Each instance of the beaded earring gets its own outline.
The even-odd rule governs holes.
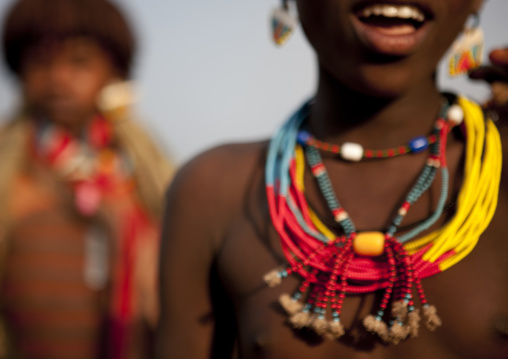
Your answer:
[[[466,26],[462,35],[456,40],[452,46],[449,61],[449,73],[452,77],[468,73],[471,70],[480,66],[482,62],[484,42],[484,36],[483,31],[479,26],[479,14],[474,14],[474,23],[470,26]]]
[[[292,34],[298,22],[295,16],[291,16],[288,0],[282,0],[282,6],[275,8],[272,14],[271,22],[272,30],[272,34],[275,44],[280,46],[284,45]]]

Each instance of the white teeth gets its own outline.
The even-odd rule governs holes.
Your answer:
[[[410,19],[422,22],[425,20],[425,15],[416,7],[409,5],[379,5],[368,6],[360,11],[359,16],[367,18],[371,16],[382,16],[392,18]]]
[[[397,16],[399,11],[398,11],[397,7],[393,6],[388,6],[383,8],[383,15],[387,17],[395,17]]]
[[[412,8],[406,6],[402,8],[397,11],[399,17],[406,19],[411,18],[411,17],[413,13],[413,9],[410,9]]]

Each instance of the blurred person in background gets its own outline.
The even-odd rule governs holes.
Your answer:
[[[105,0],[20,0],[13,2],[4,20],[3,47],[6,65],[19,81],[23,101],[16,117],[10,120],[0,132],[0,195],[2,206],[0,213],[0,300],[2,320],[0,344],[1,358],[98,358],[149,358],[153,330],[158,318],[156,266],[162,194],[171,176],[171,167],[152,140],[133,120],[130,108],[133,98],[129,79],[136,48],[133,33],[124,16],[114,4]]]

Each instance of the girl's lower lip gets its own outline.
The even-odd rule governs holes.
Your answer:
[[[429,25],[427,22],[413,31],[407,31],[407,29],[399,29],[402,31],[398,31],[395,29],[387,29],[369,25],[360,21],[356,15],[352,15],[353,21],[353,25],[361,42],[370,50],[376,53],[391,56],[407,56],[415,52],[423,41],[427,34]]]

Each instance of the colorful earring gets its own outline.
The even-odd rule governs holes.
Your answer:
[[[276,44],[280,46],[284,45],[287,41],[293,32],[297,24],[297,19],[290,14],[290,8],[289,10],[288,0],[283,0],[281,7],[275,8],[272,15],[272,19],[271,23],[272,27],[273,39]]]
[[[449,72],[450,76],[456,76],[468,73],[471,70],[480,66],[482,61],[484,42],[484,35],[482,30],[479,26],[479,18],[478,14],[474,14],[474,24],[465,28],[464,32],[459,39],[456,40],[452,46],[449,61]]]

